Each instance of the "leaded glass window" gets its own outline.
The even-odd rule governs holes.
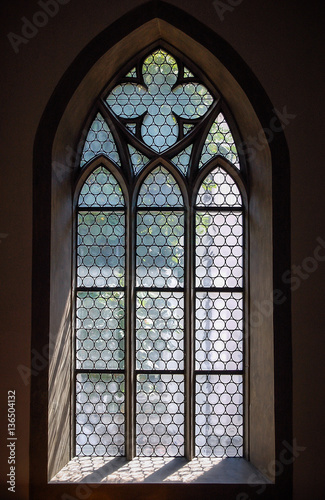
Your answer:
[[[113,80],[99,98],[87,128],[80,158],[79,186],[77,211],[75,357],[76,383],[75,454],[83,456],[136,456],[237,457],[243,455],[244,416],[243,317],[245,299],[244,230],[245,169],[243,159],[236,145],[238,134],[233,119],[217,90],[192,63],[164,46],[143,52]]]

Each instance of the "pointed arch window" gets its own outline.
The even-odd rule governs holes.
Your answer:
[[[192,63],[177,52],[164,45],[149,49],[140,54],[111,81],[97,102],[89,121],[80,161],[78,188],[76,264],[75,439],[76,454],[82,456],[133,456],[242,457],[244,452],[244,382],[243,355],[245,292],[244,246],[245,164],[236,146],[237,130],[230,114],[218,91]]]

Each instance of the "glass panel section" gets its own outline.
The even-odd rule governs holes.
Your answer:
[[[130,73],[127,73],[126,77],[136,78],[137,76],[136,72],[136,68],[135,67],[133,68],[128,72]]]
[[[199,164],[199,168],[203,166],[204,164],[217,155],[220,155],[225,157],[239,169],[240,167],[239,159],[236,146],[228,124],[222,113],[219,113],[210,130],[205,141],[202,151],[202,155]]]
[[[241,457],[243,454],[243,379],[242,375],[206,375],[201,374],[196,376],[195,427],[195,444],[197,456],[212,457]]]
[[[194,76],[192,72],[190,72],[190,70],[188,68],[184,67],[184,78],[194,78]]]
[[[117,180],[105,167],[101,166],[93,171],[88,177],[82,187],[79,197],[79,202],[78,200],[79,207],[124,207],[124,198],[122,190]]]
[[[173,163],[174,163],[183,174],[186,175],[188,168],[192,149],[192,145],[191,145],[186,148],[186,149],[182,151],[176,156],[172,158]]]
[[[141,153],[131,145],[128,145],[129,152],[132,165],[135,173],[137,174],[149,161],[149,160],[145,155]]]
[[[184,286],[184,214],[181,212],[174,212],[170,211],[158,212],[139,211],[137,215],[137,237],[136,260],[136,286],[141,287],[156,287],[160,288],[165,287],[171,288]]]
[[[78,237],[77,260],[77,287],[111,287],[124,286],[125,267],[125,217],[124,212],[110,212],[88,211],[78,213]]]
[[[202,117],[214,101],[211,95],[203,84],[190,82],[174,87],[177,81],[178,67],[175,58],[160,48],[145,59],[142,69],[142,74],[145,86],[130,82],[117,85],[105,100],[115,114],[123,118],[133,118],[145,115],[142,122],[141,129],[142,138],[146,145],[159,152],[164,151],[177,142],[178,136],[178,125],[175,115],[185,118],[192,119]]]
[[[183,124],[183,132],[184,136],[193,129],[195,125],[193,124]]]
[[[242,287],[242,282],[243,272],[242,265],[243,245],[242,232],[243,228],[242,213],[238,212],[197,212],[196,217],[196,287]]]
[[[184,375],[158,374],[139,374],[137,377],[136,412],[137,454],[141,456],[169,456],[171,457],[184,455]]]
[[[137,299],[136,322],[136,368],[140,370],[183,370],[184,364],[184,294],[177,292],[137,292]]]
[[[197,206],[215,207],[228,207],[241,206],[242,200],[238,187],[232,177],[219,167],[218,167],[209,173],[202,183],[198,192],[196,203]]]
[[[104,369],[117,370],[124,369],[124,327],[125,321],[124,292],[88,292],[77,292],[76,317],[76,365],[77,369]]]
[[[76,375],[76,454],[79,456],[101,456],[105,455],[112,456],[121,456],[125,455],[124,444],[125,444],[124,431],[124,374],[110,374],[80,373]]]
[[[172,174],[162,166],[159,166],[148,175],[141,186],[138,198],[138,206],[153,207],[168,207],[183,206],[183,199],[180,188]]]
[[[213,101],[213,98],[204,85],[191,82],[176,87],[173,91],[176,98],[177,98],[175,106],[173,108],[173,112],[177,115],[183,118],[194,119],[202,117],[207,112]]]
[[[135,135],[136,135],[136,124],[134,123],[128,123],[127,125],[126,123],[126,128],[132,133]]]
[[[76,346],[76,451],[79,456],[119,456],[125,454],[124,406],[125,402],[125,370],[133,370],[129,400],[135,403],[136,433],[136,451],[139,456],[171,457],[184,456],[184,380],[189,373],[185,373],[184,326],[184,305],[186,293],[190,294],[190,308],[195,318],[195,337],[192,341],[195,383],[188,400],[196,415],[189,432],[195,439],[196,455],[204,457],[240,457],[243,453],[243,374],[238,372],[243,369],[243,251],[243,219],[241,194],[233,177],[218,165],[204,178],[197,195],[195,210],[195,289],[185,288],[184,252],[185,212],[182,192],[176,180],[180,176],[175,167],[186,177],[193,149],[191,143],[167,164],[155,166],[145,178],[139,190],[136,212],[136,246],[132,249],[132,241],[127,243],[129,251],[135,253],[136,288],[129,291],[136,301],[131,336],[133,356],[132,366],[125,366],[125,294],[126,216],[124,196],[120,184],[112,173],[102,165],[89,174],[80,192],[77,237]],[[136,176],[153,159],[153,149],[158,157],[201,123],[196,140],[203,145],[199,168],[220,154],[239,169],[239,158],[233,137],[224,115],[220,112],[207,134],[200,138],[200,130],[207,130],[202,121],[215,99],[190,70],[163,49],[158,49],[146,57],[141,69],[136,65],[123,77],[106,98],[106,103],[121,122],[124,132],[114,131],[114,136],[102,115],[98,113],[88,132],[80,162],[81,167],[101,153],[121,167],[117,146],[114,140],[115,134],[129,135],[127,142],[131,168]],[[142,147],[136,145],[137,140],[143,140]],[[135,177],[130,170],[127,179]],[[127,130],[138,137],[132,139]]]
[[[97,155],[102,154],[106,156],[115,163],[120,166],[120,161],[115,142],[112,134],[107,124],[101,114],[98,113],[89,130],[85,142],[80,162],[80,166],[82,166]]]
[[[212,292],[196,292],[196,320],[195,325],[196,329],[195,338],[195,370],[242,370],[243,346],[243,306],[242,293]]]
[[[162,105],[158,105],[159,101],[155,101],[158,102],[148,107],[152,112],[157,113],[156,115],[146,114],[143,120],[141,128],[141,133],[144,143],[154,150],[160,152],[164,151],[177,142],[178,134],[178,126],[176,118],[171,112],[170,106],[166,103]]]
[[[123,83],[115,87],[109,95],[106,100],[107,103],[115,114],[123,118],[134,118],[140,116],[145,113],[147,108],[152,102],[152,98],[147,93],[146,88],[138,83],[126,82],[128,83]]]

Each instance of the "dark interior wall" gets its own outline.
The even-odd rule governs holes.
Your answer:
[[[256,75],[277,110],[281,111],[291,158],[292,264],[293,364],[293,436],[298,448],[294,452],[294,500],[323,499],[321,459],[324,443],[322,428],[324,382],[322,328],[324,324],[323,310],[325,257],[324,194],[325,176],[321,152],[324,132],[323,79],[322,70],[324,9],[320,1],[305,2],[290,0],[285,1],[229,0],[214,3],[209,0],[176,0],[168,2],[183,9],[220,35],[235,49]],[[41,27],[22,33],[22,26],[37,13],[45,10],[35,1],[14,0],[2,5],[1,28],[2,81],[1,174],[0,248],[1,268],[1,376],[3,381],[0,402],[2,408],[0,425],[1,439],[1,498],[9,498],[6,483],[8,449],[5,445],[7,426],[7,390],[16,389],[17,442],[16,453],[16,498],[27,500],[29,469],[29,388],[27,368],[30,364],[32,226],[32,165],[33,145],[37,127],[46,105],[59,80],[74,59],[90,40],[127,11],[145,2],[133,0],[108,1],[66,0],[56,1],[57,12]],[[33,370],[42,370],[44,353],[34,354]],[[25,38],[10,41],[7,36],[10,32]],[[255,147],[263,147],[258,138]],[[43,19],[39,16],[35,18],[40,24]]]

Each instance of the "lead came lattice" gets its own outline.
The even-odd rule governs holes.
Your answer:
[[[149,161],[149,159],[143,154],[136,150],[133,146],[129,145],[128,146],[130,157],[131,162],[135,173],[137,174]]]
[[[211,212],[197,212],[196,217],[196,287],[242,287],[242,281],[243,271],[242,264],[242,214],[235,212],[223,212],[219,213]]]
[[[137,405],[136,425],[137,445],[137,454],[141,456],[184,456],[184,375],[178,374],[173,375],[167,374],[139,374],[137,377],[137,393],[136,397]]]
[[[196,376],[196,416],[195,435],[196,455],[200,456],[231,457],[242,456],[243,434],[243,398],[242,375],[205,375],[201,374]]]
[[[206,176],[199,189],[196,201],[196,205],[200,207],[241,207],[242,201],[239,189],[232,177],[227,172],[218,166]]]
[[[78,286],[91,287],[115,287],[124,285],[125,269],[125,216],[124,212],[79,212],[78,219],[78,265],[77,270]]]
[[[137,292],[137,307],[136,316],[137,320],[136,329],[136,357],[137,361],[136,368],[146,370],[180,370],[184,369],[184,354],[183,349],[184,331],[184,302],[183,293],[179,292]]]
[[[219,112],[219,114],[211,127],[204,144],[199,164],[199,168],[201,167],[214,157],[218,155],[225,157],[239,169],[240,168],[239,159],[236,146],[228,124],[223,114]]]
[[[96,156],[103,154],[120,166],[120,160],[116,145],[112,134],[106,122],[99,112],[91,125],[86,138],[81,157],[80,164],[82,166]]]
[[[100,166],[93,171],[86,179],[80,192],[78,205],[81,207],[124,207],[124,197],[120,186],[113,174],[104,167]]]
[[[125,419],[124,414],[124,395],[125,391],[124,384],[124,374],[116,374],[78,373],[76,377],[76,454],[80,456],[90,456],[95,455],[100,456],[107,455],[112,456],[125,455],[125,450],[124,423]]]
[[[196,334],[195,332],[196,343],[195,356],[196,362],[195,366],[196,370],[242,370],[242,354],[243,304],[241,292],[196,292]]]
[[[138,198],[138,207],[179,207],[183,206],[183,198],[178,184],[171,173],[162,166],[159,166],[152,171],[151,171],[142,184]]]
[[[98,102],[98,112],[89,129],[79,165],[91,171],[81,189],[78,201],[76,318],[76,450],[80,456],[132,455],[135,447],[137,455],[165,457],[183,456],[195,441],[195,456],[211,457],[242,456],[243,450],[243,229],[242,197],[237,182],[244,185],[236,145],[228,123],[220,109],[224,109],[217,92],[201,83],[196,69],[160,47],[131,65]],[[132,425],[133,443],[125,440],[125,417],[128,429]],[[185,380],[193,380],[195,385],[185,392]],[[198,177],[204,177],[195,196],[192,188],[197,185]],[[100,154],[108,158],[99,165]],[[126,280],[126,263],[131,279]],[[185,444],[184,428],[189,441]]]
[[[184,282],[184,216],[182,212],[174,212],[170,211],[158,212],[148,212],[138,211],[137,218],[136,279],[137,286],[145,287],[172,288],[179,286],[183,286]]]
[[[77,369],[99,369],[120,370],[124,369],[124,331],[125,325],[124,292],[77,292],[77,298],[76,345]]]
[[[192,145],[190,145],[184,150],[179,153],[179,154],[172,158],[172,161],[185,176],[187,173],[191,155],[192,149]]]
[[[106,98],[106,102],[115,114],[121,118],[130,119],[142,116],[141,134],[143,142],[158,153],[164,151],[177,142],[179,134],[178,122],[176,116],[190,120],[199,118],[206,114],[214,99],[203,84],[190,81],[176,86],[179,70],[175,58],[162,49],[158,49],[148,56],[143,63],[142,70],[143,84],[128,81],[117,85]],[[187,74],[183,76],[191,76]]]

